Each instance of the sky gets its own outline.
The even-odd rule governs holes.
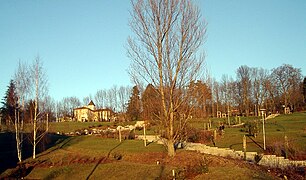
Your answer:
[[[120,86],[133,86],[128,73],[130,61],[126,54],[127,37],[132,34],[128,23],[130,16],[131,5],[129,0],[91,0],[87,1],[81,0],[30,0],[26,1],[12,0],[0,0],[0,99],[4,97],[9,82],[13,77],[19,61],[31,64],[38,55],[43,62],[43,66],[48,77],[50,96],[59,101],[64,97],[77,96],[81,101],[84,96],[93,95],[100,89],[108,89],[115,85]],[[235,78],[235,72],[239,66],[244,65],[251,67],[261,67],[269,70],[285,64],[290,64],[296,68],[301,68],[304,77],[306,73],[306,0],[257,0],[194,0],[201,10],[202,16],[207,24],[206,42],[201,46],[200,51],[205,52],[207,68],[213,78],[219,81],[224,73]]]

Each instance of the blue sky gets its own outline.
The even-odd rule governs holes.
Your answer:
[[[132,85],[127,71],[130,61],[126,55],[125,45],[127,37],[132,33],[128,25],[130,5],[130,0],[99,0],[82,1],[74,0],[30,1],[1,0],[0,5],[0,98],[4,96],[7,86],[15,71],[19,60],[30,63],[38,54],[42,58],[49,81],[49,91],[51,96],[57,100],[70,96],[76,96],[81,99],[90,94],[94,95],[98,89],[107,89],[115,85],[121,86]],[[260,1],[246,0],[195,0],[208,24],[206,42],[200,49],[206,53],[206,63],[211,75],[218,80],[223,74],[227,74],[235,78],[235,70],[242,65],[247,65],[251,67],[262,67],[268,69],[275,68],[285,63],[301,69],[304,76],[306,72],[306,1],[302,0],[289,1],[281,0],[264,0]]]

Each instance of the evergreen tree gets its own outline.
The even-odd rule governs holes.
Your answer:
[[[132,90],[132,94],[128,103],[127,112],[126,111],[129,120],[139,120],[141,111],[141,107],[140,94],[139,90],[137,86],[134,86]]]
[[[142,116],[145,120],[155,120],[160,116],[161,108],[162,105],[161,104],[158,92],[156,88],[151,84],[149,84],[146,88],[142,95],[142,103],[143,107]]]
[[[17,107],[17,103],[18,101],[15,84],[13,80],[11,80],[9,84],[8,88],[2,103],[3,105],[1,109],[1,113],[3,117],[2,117],[1,121],[7,125],[8,125],[12,122],[14,122],[15,116],[15,111]]]

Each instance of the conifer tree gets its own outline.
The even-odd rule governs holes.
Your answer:
[[[140,96],[140,92],[137,86],[134,86],[132,90],[132,94],[128,103],[127,112],[128,119],[133,121],[134,120],[139,120],[141,111],[141,105]]]

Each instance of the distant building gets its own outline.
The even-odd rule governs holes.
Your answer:
[[[110,121],[114,119],[113,116],[113,111],[109,109],[96,109],[95,105],[92,100],[90,102],[87,106],[76,108],[73,110],[74,116],[74,120],[82,122],[97,121]]]

